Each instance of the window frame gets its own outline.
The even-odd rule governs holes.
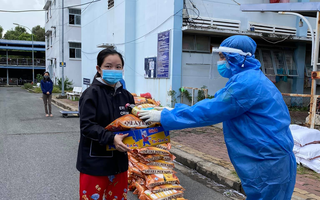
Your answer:
[[[69,44],[69,58],[72,59],[81,59],[81,48],[82,48],[81,42],[68,42]],[[71,47],[71,44],[80,44],[80,47]],[[71,57],[71,49],[74,49],[74,57]],[[80,52],[79,52],[78,53],[80,56],[80,57],[77,57],[77,51],[78,49],[78,51],[80,50]]]
[[[69,25],[80,26],[81,26],[81,13],[81,9],[79,9],[69,8],[69,19]],[[80,11],[80,14],[76,13],[74,13],[70,12],[71,11],[74,10]],[[72,15],[73,17],[73,22],[74,22],[73,24],[71,23],[70,22],[71,21],[70,18]],[[78,18],[79,20],[80,18],[80,23],[78,24],[76,23]]]
[[[211,53],[210,48],[211,39],[210,36],[205,35],[189,34],[184,34],[183,36],[183,40],[185,36],[192,36],[193,38],[193,49],[184,49],[182,45],[182,50],[183,52],[187,52],[204,53]],[[207,40],[208,47],[207,45],[207,50],[198,50],[197,47],[197,35],[199,39],[199,37],[207,37],[208,41]],[[184,44],[184,41],[183,42]]]
[[[110,9],[114,7],[114,0],[108,0],[108,9]]]

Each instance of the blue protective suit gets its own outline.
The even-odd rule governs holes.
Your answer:
[[[260,69],[260,63],[253,56],[245,58],[245,57],[235,53],[224,53],[232,71],[232,76],[229,80],[224,88],[220,90],[215,94],[215,98],[203,100],[191,107],[181,104],[177,104],[175,108],[171,111],[164,109],[161,114],[161,124],[167,130],[181,129],[211,125],[216,123],[223,122],[224,137],[230,159],[241,181],[248,200],[256,200],[260,199],[269,200],[275,199],[276,200],[291,199],[295,183],[296,175],[296,161],[293,152],[293,139],[289,127],[291,121],[288,109],[279,91],[271,81],[264,75]],[[254,55],[256,48],[256,43],[250,38],[246,36],[232,36],[223,41],[221,46],[230,47],[240,49],[245,52],[250,52]],[[244,67],[240,66],[244,63]]]

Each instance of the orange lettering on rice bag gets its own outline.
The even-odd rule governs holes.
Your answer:
[[[156,186],[150,190],[154,193],[156,193],[170,190],[179,190],[183,191],[185,190],[181,185],[177,184],[166,184],[162,185]]]
[[[171,155],[169,151],[155,147],[146,147],[145,148],[135,149],[134,151],[137,155],[138,153],[142,154],[154,154],[167,155]]]
[[[176,190],[164,191],[166,192],[153,193],[149,190],[146,190],[141,194],[139,199],[144,200],[166,200],[170,199],[179,198],[183,197],[183,192],[181,191]]]
[[[104,128],[106,129],[113,132],[118,131],[122,131],[129,130],[133,128],[137,129],[141,129],[146,128],[152,124],[148,122],[145,122],[137,117],[131,114],[127,114],[115,120],[106,127]]]
[[[150,189],[155,187],[155,186],[167,184],[180,184],[179,180],[175,174],[153,174],[149,175],[146,175],[146,180],[145,178],[146,183],[146,187],[148,187]]]

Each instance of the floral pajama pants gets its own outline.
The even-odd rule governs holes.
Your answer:
[[[127,171],[116,175],[106,176],[93,176],[81,173],[80,174],[80,200],[125,200],[127,199],[128,181]]]

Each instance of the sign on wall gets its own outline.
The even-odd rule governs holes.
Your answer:
[[[145,74],[144,73],[145,78],[156,78],[157,71],[155,70],[157,69],[156,62],[157,62],[156,57],[148,57],[150,58],[145,58],[144,66]]]
[[[157,60],[156,77],[159,78],[169,78],[169,65],[170,61],[169,57],[170,53],[170,31],[171,30],[159,33],[158,32],[158,37],[157,56]]]
[[[83,84],[86,85],[90,85],[90,79],[86,78],[83,78]]]

